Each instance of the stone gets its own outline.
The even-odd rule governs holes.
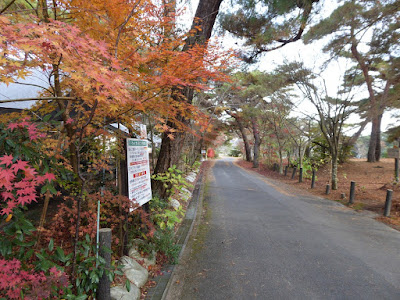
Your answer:
[[[111,299],[114,300],[139,300],[141,295],[140,290],[138,287],[131,283],[130,287],[130,291],[128,292],[125,286],[120,285],[112,287],[111,286],[110,292],[111,290]]]
[[[145,258],[141,256],[139,252],[136,247],[132,247],[131,249],[130,247],[128,254],[129,256],[137,261],[142,261],[146,268],[147,268],[150,266],[154,266],[156,263],[156,253],[154,250],[150,256]]]
[[[178,209],[179,209],[181,205],[179,201],[175,199],[171,199],[169,202],[172,207],[177,210]]]
[[[138,287],[140,288],[144,286],[148,279],[148,273],[147,269],[140,265],[137,261],[133,259],[128,256],[124,256],[120,259],[120,263],[123,265],[122,270],[127,278],[129,280],[133,283]]]
[[[192,173],[191,173],[186,177],[186,181],[187,180],[192,183],[194,182],[196,178],[196,174]]]
[[[190,199],[192,195],[192,191],[191,193],[188,189],[185,188],[182,188],[180,194],[180,195],[184,201],[186,201]]]
[[[186,188],[182,188],[181,191],[183,192],[191,195],[193,193],[190,191]]]

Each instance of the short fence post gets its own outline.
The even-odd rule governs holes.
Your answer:
[[[288,166],[285,166],[284,176],[287,176],[288,168]]]
[[[345,193],[341,193],[341,199],[345,199],[346,197]]]
[[[384,216],[389,217],[390,215],[391,208],[392,202],[392,196],[393,190],[389,189],[387,191],[385,206],[384,211]]]
[[[312,175],[311,188],[312,190],[315,186],[315,173],[316,173],[314,169],[312,172]]]
[[[291,179],[294,179],[296,173],[297,167],[294,167],[293,170]]]
[[[396,183],[399,183],[399,158],[395,158],[395,179]]]
[[[349,204],[353,204],[354,203],[355,189],[355,182],[353,181],[351,181],[350,190],[349,200]]]
[[[111,254],[109,250],[111,249],[111,233],[112,233],[110,228],[103,228],[99,230],[99,254],[106,262],[104,267],[109,270],[111,266]],[[104,272],[102,276],[99,281],[98,288],[96,292],[96,298],[99,300],[111,300],[110,287],[110,282],[108,277]]]
[[[326,195],[330,194],[330,185],[328,184],[326,185],[326,189],[325,193]]]
[[[299,170],[299,181],[300,183],[303,182],[303,170],[302,166]]]

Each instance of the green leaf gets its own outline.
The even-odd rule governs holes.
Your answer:
[[[46,123],[50,120],[51,114],[48,114],[43,117],[42,121]]]
[[[91,243],[91,240],[89,235],[87,233],[85,237],[85,238],[88,243]]]
[[[11,140],[9,139],[6,139],[6,142],[10,147],[15,148],[18,146]]]
[[[42,185],[41,192],[39,193],[44,194],[49,190],[49,184],[45,184],[43,187]]]
[[[48,247],[49,251],[53,251],[54,245],[54,241],[51,237]]]
[[[107,247],[103,246],[102,249],[103,252],[106,253],[111,253],[109,254],[113,253],[111,249]]]
[[[113,282],[114,280],[114,276],[112,272],[108,272],[107,275],[108,278],[110,282]]]
[[[45,260],[45,258],[42,254],[38,253],[35,253],[36,257],[40,260]]]
[[[89,277],[92,283],[98,283],[99,281],[99,276],[95,273],[97,272],[91,272]]]
[[[97,259],[100,264],[105,264],[106,262],[104,258],[100,256],[97,258]]]
[[[55,253],[56,253],[56,257],[62,262],[65,262],[66,260],[65,254],[63,250],[59,247],[57,247]]]
[[[127,279],[125,284],[126,286],[127,291],[130,292],[131,288],[131,284],[129,280]]]
[[[35,250],[31,249],[27,251],[24,256],[24,260],[27,260],[32,257],[32,256],[34,252],[34,251]]]

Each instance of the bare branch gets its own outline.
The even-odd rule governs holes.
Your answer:
[[[4,13],[16,0],[13,0],[8,4],[0,11],[0,15]]]
[[[28,83],[16,82],[12,82],[15,84],[24,85],[37,87],[45,90],[51,93],[52,93],[52,91],[42,86],[34,84]]]
[[[57,100],[66,100],[79,101],[81,100],[75,97],[33,97],[31,98],[25,98],[6,100],[0,100],[0,103],[20,102],[29,101],[33,101],[37,100],[39,101],[44,100],[42,101]]]

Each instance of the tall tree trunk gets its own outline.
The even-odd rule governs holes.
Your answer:
[[[331,180],[332,190],[337,190],[338,184],[338,178],[337,174],[338,166],[338,154],[333,153],[332,155],[331,168]]]
[[[283,155],[282,150],[280,150],[278,151],[279,155],[279,174],[283,174]]]
[[[303,167],[303,163],[302,152],[302,147],[301,142],[298,147],[299,163],[299,169]]]
[[[251,120],[252,125],[253,129],[254,141],[254,151],[253,168],[258,168],[259,166],[259,158],[260,142],[260,138],[258,125],[255,117],[252,117]]]
[[[246,134],[242,123],[240,119],[238,118],[236,118],[236,122],[238,126],[240,133],[241,133],[244,144],[245,150],[246,161],[250,162],[251,160],[251,150],[249,142]]]
[[[187,38],[186,42],[183,49],[184,51],[189,49],[195,45],[205,45],[210,37],[222,0],[200,0],[194,18],[192,25],[192,30],[194,34]],[[174,134],[174,138],[172,141],[168,136],[168,132],[164,132],[162,136],[162,142],[160,151],[154,173],[164,173],[173,165],[178,163],[182,149],[182,143],[184,139],[184,132],[178,132]],[[166,189],[161,182],[153,181],[153,191],[157,194],[166,196]],[[188,103],[192,103],[193,97],[193,89],[184,89],[183,93]],[[180,120],[184,125],[189,125],[189,121],[181,117]],[[169,126],[175,129],[177,128],[176,124],[169,122]],[[178,95],[177,98],[181,98]]]
[[[369,146],[367,157],[367,161],[370,162],[375,162],[380,160],[381,150],[381,144],[380,146],[381,138],[381,125],[382,115],[384,114],[380,114],[372,119],[372,125],[370,137]]]
[[[370,138],[369,148],[367,158],[367,162],[374,162],[378,160],[376,158],[377,154],[377,148],[378,136],[380,136],[380,123],[379,116],[382,113],[379,113],[377,100],[373,88],[373,80],[369,73],[369,69],[368,65],[365,60],[360,54],[357,49],[358,43],[354,35],[354,30],[352,27],[352,38],[352,42],[351,51],[353,56],[357,61],[363,73],[364,79],[367,85],[369,95],[370,107],[371,105],[370,111],[372,118],[372,126]],[[380,148],[378,152],[380,159]]]
[[[163,133],[161,146],[155,169],[153,174],[163,173],[167,172],[170,167],[177,164],[179,160],[181,155],[182,145],[184,141],[185,137],[185,132],[176,132],[174,135],[174,139],[170,139],[167,135],[167,133]],[[152,180],[152,188],[155,193],[162,199],[166,199],[168,197],[167,193],[167,189],[162,181]],[[168,126],[173,126],[175,125],[169,122]]]
[[[377,137],[376,142],[375,155],[375,159],[377,162],[380,161],[381,153],[381,123],[383,114],[381,114],[378,116],[378,120]]]

